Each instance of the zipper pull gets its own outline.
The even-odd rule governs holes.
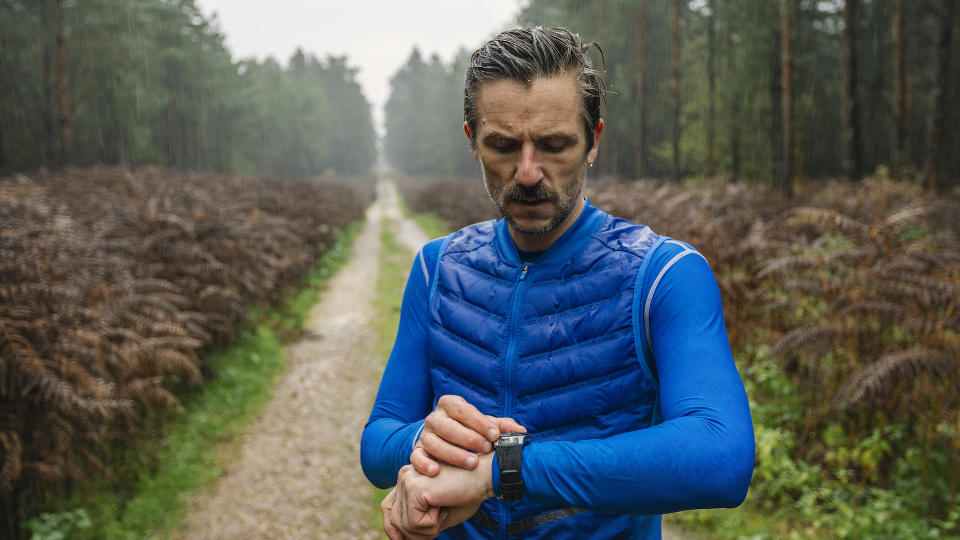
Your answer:
[[[520,280],[523,281],[527,273],[529,265],[525,263],[522,269],[520,276]]]

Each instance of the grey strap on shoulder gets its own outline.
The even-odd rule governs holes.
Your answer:
[[[426,282],[428,289],[430,285],[430,275],[429,270],[425,261],[424,255],[423,253],[424,249],[422,246],[418,252],[418,257]]]
[[[653,349],[652,338],[650,326],[650,312],[653,299],[658,286],[667,271],[683,258],[689,255],[698,255],[706,261],[702,254],[687,244],[671,239],[664,241],[664,243],[673,244],[681,247],[684,250],[677,254],[668,261],[659,272],[651,286],[645,299],[643,315],[645,334],[648,347],[652,354]]]

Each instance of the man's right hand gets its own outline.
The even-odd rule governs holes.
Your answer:
[[[419,473],[432,477],[438,474],[440,470],[438,461],[469,470],[475,469],[478,463],[477,453],[484,454],[492,451],[492,445],[502,433],[525,432],[524,428],[510,418],[496,418],[482,414],[478,409],[459,396],[445,395],[440,398],[435,409],[426,418],[419,440],[410,457],[410,462]]]

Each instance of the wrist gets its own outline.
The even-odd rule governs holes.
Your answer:
[[[479,456],[478,471],[483,482],[482,486],[483,494],[483,500],[496,496],[494,489],[494,481],[493,476],[497,474],[496,467],[494,466],[495,452],[490,452]]]

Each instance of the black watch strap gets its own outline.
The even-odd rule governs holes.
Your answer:
[[[522,463],[522,449],[527,435],[523,433],[510,433],[501,435],[496,444],[496,454],[500,476],[500,488],[501,498],[505,500],[520,500],[523,494]]]

